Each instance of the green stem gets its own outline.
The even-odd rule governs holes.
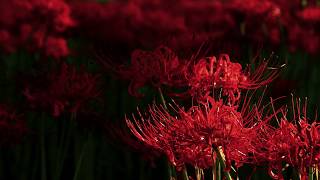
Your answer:
[[[227,171],[225,171],[226,166],[225,161],[223,157],[223,153],[221,149],[220,151],[220,148],[215,148],[215,152],[217,153],[217,158],[219,159],[219,163],[221,167],[221,169],[222,169],[227,180],[232,180],[232,178],[229,172]]]
[[[313,167],[309,167],[308,179],[311,180],[313,180],[313,170],[314,168]]]
[[[189,180],[189,178],[186,167],[184,167],[183,170],[183,179],[185,180]]]
[[[161,87],[158,87],[158,91],[160,96],[163,107],[167,110],[168,110],[164,96],[162,92]],[[167,167],[169,175],[169,179],[172,179],[170,178],[175,177],[174,174],[174,170],[171,165],[170,162],[167,162]],[[188,176],[186,168],[184,168],[183,173],[184,179],[187,180],[189,179]]]
[[[39,156],[36,156],[34,160],[33,165],[31,172],[31,179],[36,179],[37,177],[36,176],[38,169],[39,160]],[[37,155],[39,153],[37,149],[36,151]]]
[[[166,102],[163,95],[161,88],[159,87],[158,89],[162,103],[165,109],[167,110],[168,109],[166,105]]]
[[[169,179],[171,179],[172,175],[173,177],[172,169],[171,165],[169,161],[165,161],[168,163],[166,163],[169,175]]]
[[[72,114],[69,121],[67,121],[67,119],[64,120],[61,138],[59,148],[57,154],[57,163],[55,175],[55,180],[59,180],[60,178],[63,167],[66,154],[67,154],[69,145],[71,140],[71,136],[73,123],[74,115]],[[68,122],[70,123],[67,123]]]
[[[316,176],[316,180],[320,179],[319,178],[319,173],[318,166],[316,164],[315,170]]]
[[[216,169],[217,173],[217,177],[216,175],[217,179],[217,180],[221,180],[221,166],[219,161],[220,160],[216,161],[217,167],[216,165],[217,171]]]
[[[195,167],[196,177],[197,180],[201,180],[201,177],[199,168]]]
[[[45,115],[43,112],[42,116],[40,124],[41,124],[41,131],[40,140],[41,156],[41,180],[45,180],[47,179],[46,168],[46,160],[45,143],[45,124],[46,118],[45,120]]]
[[[82,163],[84,155],[85,155],[86,151],[90,138],[91,135],[89,133],[88,136],[87,140],[83,146],[81,152],[77,163],[75,172],[73,180],[77,180],[78,178]]]
[[[216,165],[216,161],[214,157],[214,151],[212,154],[212,163],[213,161],[212,168],[212,180],[216,180],[216,172],[217,174]]]

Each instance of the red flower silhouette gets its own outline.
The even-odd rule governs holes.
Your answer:
[[[163,46],[161,46],[153,51],[147,52],[149,51],[135,50],[132,54],[131,59],[131,63],[129,67],[122,66],[121,65],[117,71],[122,78],[128,79],[132,80],[129,86],[129,92],[130,94],[138,97],[142,95],[138,93],[138,89],[149,83],[153,86],[158,87],[162,85],[177,86],[182,86],[185,82],[184,83],[183,71],[186,65],[183,61],[179,60],[177,56],[168,48]]]
[[[48,37],[47,40],[45,47],[45,54],[49,56],[57,59],[62,57],[66,57],[69,53],[69,51],[66,40],[62,38],[60,38]]]
[[[62,0],[33,0],[23,1],[15,0],[11,1],[5,0],[1,0],[0,3],[1,8],[0,11],[0,47],[1,47],[10,52],[14,51],[21,47],[33,51],[39,50],[47,56],[62,57],[68,55],[67,47],[65,41],[66,41],[62,34],[69,28],[75,25],[74,21],[70,16],[70,10],[68,5]],[[59,39],[60,43],[53,43],[53,39]],[[52,55],[52,49],[56,50]]]
[[[301,20],[305,21],[309,23],[320,23],[320,9],[319,7],[315,7],[311,6],[312,7],[308,7],[304,9],[300,12],[299,11],[298,15],[301,19]]]
[[[76,112],[81,106],[89,100],[97,97],[99,93],[96,86],[97,86],[98,76],[96,76],[84,71],[76,71],[76,67],[62,63],[59,71],[51,71],[44,79],[45,84],[37,85],[32,86],[32,82],[29,84],[27,86],[23,92],[30,104],[33,106],[41,107],[51,109],[52,115],[55,116],[59,116],[63,111],[67,109],[72,112]]]
[[[24,120],[13,112],[8,110],[8,108],[4,105],[0,105],[0,145],[10,145],[19,143],[26,134],[28,130],[27,126]]]

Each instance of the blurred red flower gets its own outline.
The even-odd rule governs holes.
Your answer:
[[[127,67],[123,65],[117,68],[117,72],[122,78],[131,80],[129,87],[129,93],[134,96],[141,97],[141,94],[137,91],[148,83],[157,88],[162,85],[175,86],[181,86],[185,83],[184,81],[183,72],[186,67],[186,62],[179,60],[177,56],[173,51],[166,47],[161,46],[153,51],[148,51],[136,50],[132,53],[131,58],[131,64]]]
[[[75,21],[71,18],[69,6],[65,2],[64,0],[33,0],[23,1],[15,0],[11,1],[5,0],[0,0],[0,31],[2,35],[0,38],[0,47],[7,51],[12,52],[20,48],[23,48],[32,51],[39,51],[48,56],[52,56],[56,58],[68,55],[66,50],[67,46],[62,48],[61,42],[66,40],[62,33],[63,33],[69,28],[75,26]],[[52,43],[53,39],[59,39],[60,43]],[[52,55],[52,49],[56,50]]]
[[[97,88],[98,76],[89,73],[84,71],[77,71],[75,67],[66,63],[62,63],[58,71],[53,70],[43,77],[43,83],[37,84],[29,81],[25,88],[23,93],[27,99],[31,106],[45,108],[51,111],[53,116],[59,116],[64,110],[68,110],[71,112],[77,112],[80,107],[90,100],[96,98],[100,93]]]
[[[25,121],[21,119],[21,117],[8,109],[6,105],[0,105],[0,145],[11,145],[15,144],[20,143],[22,139],[26,134],[28,131],[28,129]]]

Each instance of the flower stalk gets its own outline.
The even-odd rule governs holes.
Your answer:
[[[218,161],[222,171],[223,171],[225,176],[227,180],[232,180],[232,178],[229,172],[225,170],[226,168],[225,160],[223,152],[221,148],[219,146],[218,148],[214,148],[214,149],[217,154]],[[221,172],[219,168],[218,173],[220,173]],[[220,177],[221,179],[221,176]]]
[[[75,173],[73,179],[73,180],[77,180],[79,177],[80,172],[84,156],[85,156],[88,146],[89,143],[91,138],[91,133],[88,133],[86,142],[84,143],[86,144],[83,144],[80,155],[77,162]]]
[[[170,163],[170,162],[167,161],[167,167],[169,175],[169,179],[174,179],[174,167],[173,169]],[[166,103],[163,93],[160,86],[159,88],[158,86],[158,89],[161,100],[163,106],[166,110],[168,109]],[[189,180],[186,168],[184,168],[183,171],[183,177],[185,180]]]
[[[309,180],[313,180],[314,170],[314,168],[313,167],[309,167],[309,171],[308,178]]]
[[[184,167],[183,170],[182,174],[183,172],[183,179],[185,180],[189,180],[189,179],[186,167]]]
[[[47,175],[46,170],[47,172],[46,165],[46,158],[45,141],[45,121],[46,121],[45,117],[45,113],[43,113],[41,119],[40,125],[41,125],[40,129],[41,129],[40,139],[41,157],[41,180],[45,180],[47,179]]]
[[[212,166],[212,180],[216,180],[216,162],[214,158],[213,159],[214,155],[214,151],[212,154],[212,163],[213,161]]]

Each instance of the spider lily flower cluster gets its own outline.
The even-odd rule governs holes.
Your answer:
[[[6,105],[0,105],[0,145],[1,147],[11,145],[19,144],[22,140],[29,130],[26,123],[22,118],[22,117],[18,115],[7,107]]]
[[[178,171],[183,169],[187,166],[203,169],[215,168],[215,162],[224,163],[224,171],[227,177],[232,177],[228,173],[232,168],[237,169],[245,164],[268,166],[271,177],[276,179],[283,178],[283,164],[298,169],[302,179],[307,178],[309,170],[315,170],[318,164],[320,154],[318,142],[318,125],[315,121],[311,123],[307,120],[306,105],[301,108],[299,103],[292,103],[293,118],[289,118],[287,105],[275,109],[274,100],[264,105],[261,98],[254,102],[253,97],[247,95],[251,90],[255,91],[274,80],[280,69],[268,68],[268,62],[263,62],[253,71],[244,70],[238,62],[232,62],[227,54],[221,54],[218,59],[214,56],[195,60],[191,63],[186,60],[179,61],[173,54],[171,59],[178,65],[172,68],[181,66],[180,71],[167,71],[161,75],[161,69],[152,75],[159,77],[155,79],[163,79],[171,77],[171,73],[180,74],[185,78],[180,85],[186,86],[188,90],[184,94],[197,101],[188,108],[180,106],[174,101],[160,105],[151,104],[145,112],[138,109],[138,116],[126,117],[126,122],[133,135],[139,140],[144,143],[146,147],[151,148],[166,155],[171,164],[175,166]],[[139,57],[140,63],[159,63],[157,67],[165,67],[168,59],[161,59],[157,48],[156,53],[151,52],[146,56]],[[145,76],[143,82],[151,80],[149,76]],[[149,68],[154,66],[139,66],[139,68]],[[219,97],[213,92],[220,90]],[[247,96],[240,93],[246,91]],[[153,61],[149,61],[154,54]],[[136,59],[136,53],[132,57]],[[156,87],[161,88],[160,83]],[[309,173],[309,177],[314,175]],[[168,85],[168,83],[161,84]]]
[[[214,56],[197,59],[195,58],[191,59],[179,58],[169,47],[161,46],[153,51],[147,51],[135,50],[131,56],[131,64],[127,66],[122,65],[117,68],[115,68],[120,77],[124,79],[129,79],[131,82],[129,86],[129,93],[134,96],[141,97],[139,93],[139,89],[147,84],[157,88],[162,86],[186,88],[187,92],[177,93],[171,93],[177,96],[186,96],[196,98],[200,100],[205,100],[215,89],[217,90],[222,89],[223,95],[227,97],[229,103],[234,104],[240,99],[240,90],[256,89],[269,83],[275,78],[276,78],[279,71],[272,69],[268,69],[268,61],[265,61],[260,64],[259,63],[253,73],[249,68],[244,70],[240,64],[236,62],[232,62],[227,54],[221,54],[218,59]]]
[[[192,0],[179,0],[174,2],[167,0],[157,0],[150,2],[142,0],[112,1],[105,3],[100,3],[95,1],[59,0],[31,0],[23,2],[16,0],[0,0],[0,48],[8,52],[17,52],[20,48],[33,52],[40,52],[43,56],[59,59],[72,54],[67,42],[71,37],[84,38],[90,41],[90,45],[96,45],[102,42],[108,44],[112,47],[121,47],[122,52],[124,46],[131,50],[138,47],[155,48],[165,41],[172,48],[182,50],[197,47],[210,38],[215,49],[220,50],[222,44],[229,50],[239,50],[246,41],[250,45],[264,44],[272,49],[280,48],[282,38],[292,52],[302,49],[312,54],[318,54],[320,34],[319,35],[320,9],[315,0],[294,0],[289,2],[281,0],[217,0],[213,1],[207,0],[196,1]]]
[[[283,178],[282,171],[282,164],[286,164],[297,169],[301,176],[301,179],[313,178],[313,174],[317,169],[319,165],[319,158],[320,154],[319,143],[319,123],[316,122],[316,119],[311,121],[307,117],[307,107],[306,100],[304,105],[301,107],[298,98],[292,105],[293,117],[289,120],[287,112],[281,111],[281,118],[277,119],[278,123],[277,128],[268,124],[263,125],[258,134],[255,145],[257,150],[256,153],[256,163],[263,165],[268,165],[269,169],[269,173],[274,179]],[[308,176],[308,172],[313,172],[310,174]]]
[[[267,104],[260,98],[255,97],[263,88],[276,79],[282,66],[272,64],[270,60],[257,61],[245,66],[235,59],[256,51],[262,45],[265,52],[278,50],[289,59],[304,58],[319,55],[320,43],[320,0],[151,0],[115,0],[106,2],[71,0],[0,0],[0,45],[1,75],[0,112],[0,146],[14,145],[25,139],[30,143],[36,142],[33,137],[39,136],[39,149],[30,146],[28,150],[30,157],[24,158],[18,153],[9,153],[27,161],[16,167],[11,157],[2,159],[9,159],[14,166],[1,171],[10,175],[1,179],[13,179],[10,173],[25,176],[26,172],[16,173],[9,168],[29,170],[29,159],[35,159],[31,172],[33,177],[41,168],[41,179],[46,180],[46,173],[57,171],[53,178],[57,179],[75,169],[74,179],[80,178],[81,162],[91,158],[84,158],[87,148],[92,152],[98,152],[86,146],[94,146],[94,142],[85,143],[82,151],[78,153],[77,127],[84,127],[91,142],[91,131],[99,131],[106,126],[108,133],[114,129],[110,122],[106,123],[106,119],[119,118],[122,114],[121,110],[127,111],[132,99],[128,100],[120,82],[113,81],[109,73],[110,68],[120,78],[130,81],[128,91],[130,95],[143,99],[144,95],[154,91],[145,86],[158,90],[163,104],[154,102],[145,110],[140,110],[132,117],[126,116],[125,121],[129,131],[123,130],[113,134],[114,139],[121,139],[136,151],[140,149],[148,155],[144,158],[154,160],[157,156],[166,155],[171,164],[178,170],[186,171],[194,167],[197,179],[204,178],[203,172],[213,169],[213,176],[219,180],[220,166],[226,179],[236,178],[234,171],[246,165],[267,167],[270,177],[277,179],[284,179],[288,169],[294,169],[302,179],[312,179],[314,174],[318,174],[320,142],[319,125],[316,117],[313,121],[308,118],[305,104],[301,106],[300,101],[293,98],[292,109],[273,100]],[[287,90],[286,85],[297,84],[300,77],[293,81],[278,81],[280,89],[273,88],[279,98]],[[96,54],[107,49],[108,60],[101,58],[92,63],[92,52]],[[77,126],[60,121],[53,123],[45,121],[52,119],[66,119],[69,115],[71,120],[76,119]],[[317,77],[313,66],[316,61],[312,61],[305,67]],[[98,177],[109,177],[95,171],[95,168],[86,168]],[[206,52],[225,52],[233,54],[212,54],[202,56]],[[113,176],[120,174],[113,171],[117,166],[109,166]],[[131,62],[118,64],[122,60],[128,60],[131,54]],[[53,166],[45,160],[57,159]],[[41,151],[41,156],[37,157],[33,150]],[[64,171],[63,164],[67,165],[71,168]],[[81,156],[68,158],[71,153]],[[47,170],[47,166],[54,167],[55,171]],[[72,149],[68,149],[70,142],[75,145]],[[46,139],[57,141],[47,144]],[[9,109],[9,105],[15,107],[14,112]],[[300,50],[308,54],[300,56]],[[201,47],[197,53],[191,51]],[[33,122],[38,117],[42,120]],[[66,156],[68,162],[64,163]]]
[[[319,31],[320,9],[315,0],[295,0],[291,1],[277,0],[217,0],[213,1],[207,0],[180,0],[176,1],[164,0],[156,0],[151,2],[142,0],[131,0],[127,1],[115,1],[105,4],[93,2],[71,2],[72,15],[83,29],[77,29],[81,35],[95,40],[132,48],[133,49],[138,47],[155,48],[165,40],[171,48],[182,50],[190,47],[197,47],[206,40],[210,39],[217,50],[221,49],[221,43],[229,42],[223,45],[229,50],[241,49],[241,45],[247,43],[252,47],[253,44],[262,44],[273,49],[280,48],[282,38],[292,51],[303,49],[312,54],[317,54],[320,46],[319,41],[320,36]],[[94,28],[97,26],[101,28]]]
[[[38,108],[43,109],[50,112],[54,117],[58,117],[65,111],[73,112],[77,112],[81,107],[89,101],[95,99],[99,96],[100,91],[96,88],[99,80],[97,75],[94,75],[82,69],[82,71],[77,71],[76,67],[73,66],[66,63],[62,63],[58,68],[54,68],[45,74],[41,74],[43,78],[38,78],[38,80],[31,83],[26,84],[23,93],[27,100],[33,108]]]

